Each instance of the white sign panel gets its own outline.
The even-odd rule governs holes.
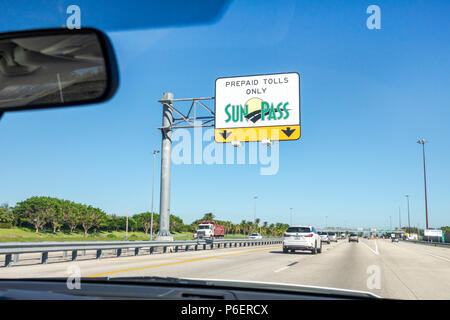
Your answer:
[[[269,138],[272,131],[279,135],[279,139],[272,140],[297,140],[300,136],[300,79],[298,73],[273,74],[220,78],[216,80],[215,91],[215,128],[220,140],[227,140],[217,142],[226,142],[230,140],[251,141],[255,140],[246,140],[244,136],[248,132],[244,130],[232,130],[250,128],[255,129],[258,136]],[[223,135],[224,129],[226,134],[229,135]]]
[[[424,234],[425,236],[434,237],[442,237],[442,230],[425,229]]]

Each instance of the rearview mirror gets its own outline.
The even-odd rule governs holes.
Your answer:
[[[118,74],[115,56],[109,40],[106,35],[97,30],[88,28],[74,30],[64,29],[52,29],[16,32],[0,34],[0,114],[6,111],[12,111],[81,105],[106,101],[113,96],[118,86]]]

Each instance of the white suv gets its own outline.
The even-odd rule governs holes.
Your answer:
[[[295,250],[310,250],[314,254],[322,252],[322,246],[320,238],[315,228],[311,226],[290,226],[284,234],[283,241],[283,252],[286,253],[290,250],[291,252],[295,252]]]

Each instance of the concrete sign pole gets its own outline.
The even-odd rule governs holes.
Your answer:
[[[161,134],[162,132],[161,161],[161,171],[160,194],[160,216],[159,231],[155,240],[174,240],[170,232],[170,194],[171,172],[172,127],[173,121],[173,115],[171,107],[173,99],[173,93],[164,93],[161,102],[163,105],[163,116]]]

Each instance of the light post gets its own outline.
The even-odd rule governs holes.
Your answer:
[[[399,230],[401,230],[401,209],[399,206]]]
[[[427,142],[426,140],[421,139],[417,141],[417,143],[422,145],[423,160],[424,178],[424,186],[425,200],[425,204],[426,222],[426,229],[428,229],[428,218],[427,199],[427,195],[426,176],[426,170],[425,153],[425,149],[424,147]]]
[[[289,208],[290,210],[290,225],[292,226],[293,223],[292,218],[292,209],[294,208]]]
[[[153,174],[152,191],[152,195],[151,214],[151,219],[150,236],[150,240],[152,240],[153,232],[153,220],[154,202],[154,189],[155,177],[156,159],[156,155],[161,151],[157,150],[154,150],[153,153]]]
[[[256,199],[258,199],[258,197],[256,196],[254,196],[254,224],[256,224]]]
[[[405,195],[406,199],[407,199],[407,203],[408,217],[408,233],[411,233],[410,218],[410,212],[409,199],[409,195]]]
[[[128,239],[128,210],[127,208],[126,215],[126,228],[125,241],[129,240]]]

